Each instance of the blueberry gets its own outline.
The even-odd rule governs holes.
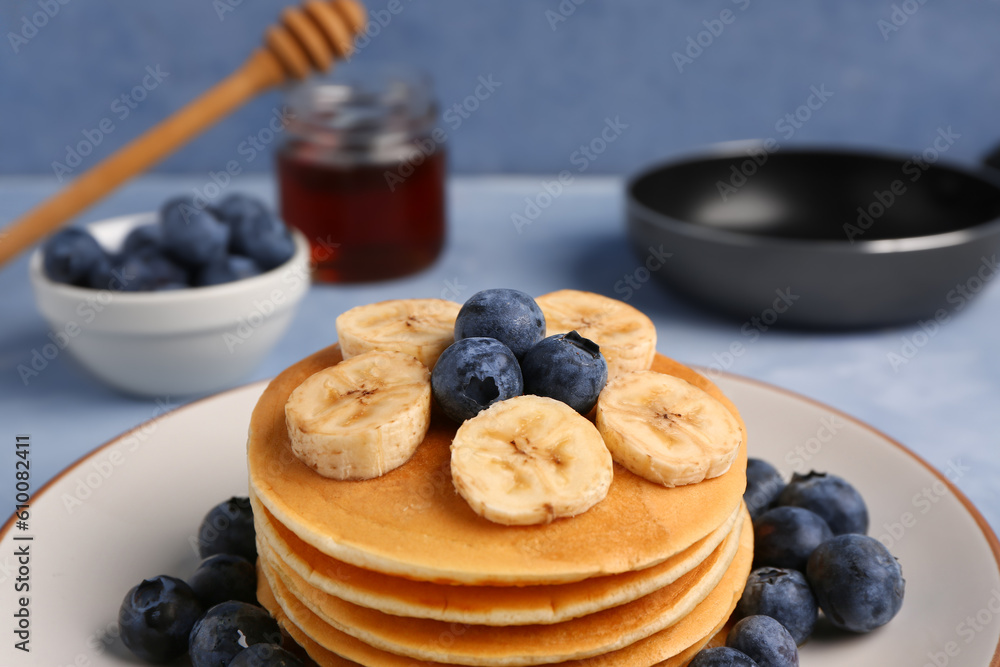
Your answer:
[[[755,615],[744,618],[736,623],[727,636],[726,645],[747,655],[760,667],[797,667],[799,663],[798,651],[795,641],[783,625],[771,617],[762,615]]]
[[[86,280],[86,286],[100,290],[112,290],[121,291],[124,283],[120,278],[121,274],[121,270],[119,258],[106,255],[97,260],[90,268]]]
[[[740,618],[756,615],[770,616],[780,622],[789,632],[798,645],[802,645],[811,634],[817,621],[818,609],[816,600],[804,575],[796,570],[780,568],[765,567],[753,570],[749,576],[741,598],[736,607],[735,618]]]
[[[821,544],[834,536],[823,519],[811,511],[796,507],[776,507],[766,512],[758,518],[754,525],[754,567],[771,566],[805,571],[806,564],[813,550]]]
[[[196,286],[208,286],[221,284],[259,275],[261,271],[257,264],[250,258],[238,255],[226,255],[225,257],[212,261],[206,265],[199,271],[195,282]]]
[[[227,667],[237,654],[247,647],[256,644],[278,644],[283,640],[277,622],[262,608],[239,601],[227,601],[212,607],[195,624],[191,631],[189,652],[193,667]]]
[[[587,414],[595,405],[600,393],[607,381],[607,364],[596,343],[579,335],[575,330],[565,334],[557,334],[546,338],[532,347],[524,356],[521,362],[525,393],[549,397],[563,402],[582,414]]]
[[[163,245],[167,252],[177,261],[189,267],[200,267],[213,260],[224,256],[229,245],[230,227],[216,219],[210,211],[197,207],[191,198],[180,197],[168,201],[161,210],[161,222],[163,230]]]
[[[255,566],[243,557],[230,554],[217,554],[207,558],[202,561],[188,582],[203,606],[208,608],[225,601],[233,600],[256,604],[256,590],[257,578]]]
[[[303,667],[303,663],[295,656],[278,645],[261,643],[254,644],[237,654],[228,667]]]
[[[226,197],[217,205],[212,208],[213,212],[219,220],[234,226],[240,220],[252,217],[270,217],[270,212],[264,203],[257,198],[241,193],[235,193]]]
[[[199,554],[202,559],[220,553],[240,555],[252,563],[256,562],[257,554],[252,509],[248,497],[233,497],[211,509],[201,524],[198,535]]]
[[[759,667],[755,661],[745,654],[733,648],[723,646],[713,648],[703,649],[697,653],[690,663],[688,663],[688,667]]]
[[[57,232],[47,239],[42,248],[44,272],[52,281],[78,285],[86,285],[90,272],[96,263],[106,258],[107,254],[90,233],[85,230],[76,228],[67,228]]]
[[[231,252],[249,257],[255,261],[261,269],[267,271],[287,261],[291,258],[295,250],[293,239],[286,226],[274,217],[265,205],[258,200],[238,192],[226,198],[215,208],[216,214],[233,230],[230,245]]]
[[[130,292],[156,290],[167,284],[187,283],[187,271],[157,250],[147,249],[131,254],[119,255],[100,262],[92,269],[89,278],[89,285],[96,289],[105,289]]]
[[[149,662],[165,662],[173,659],[187,651],[189,634],[202,612],[203,608],[192,589],[182,580],[169,576],[161,575],[141,582],[127,593],[120,607],[118,619],[120,634],[124,644],[138,657]]]
[[[485,337],[497,339],[508,347],[520,361],[527,351],[544,338],[546,329],[544,315],[534,299],[526,293],[514,289],[498,288],[478,292],[470,297],[460,309],[455,322],[455,340],[476,337]]]
[[[752,518],[755,519],[772,506],[785,487],[785,483],[779,471],[771,464],[760,459],[748,458],[746,471],[747,485],[744,494],[744,500]]]
[[[521,371],[515,356],[503,343],[491,338],[473,337],[460,340],[446,348],[439,358],[431,374],[432,395],[446,415],[453,420],[460,422],[475,416],[483,409],[496,402],[523,394],[523,384]]]
[[[124,290],[129,291],[143,291],[157,289],[164,285],[176,283],[187,283],[188,277],[186,270],[165,255],[157,251],[149,250],[132,255],[127,255],[121,260],[120,269],[123,276],[134,276],[133,280],[125,285]]]
[[[868,511],[862,496],[850,483],[838,476],[814,472],[804,475],[795,474],[778,499],[780,505],[801,507],[813,511],[826,521],[834,535],[849,533],[867,534],[869,520]]]
[[[133,254],[141,251],[154,250],[161,250],[163,242],[163,229],[161,225],[157,223],[150,223],[132,229],[125,238],[120,252],[123,254]]]
[[[806,575],[820,606],[833,625],[839,628],[859,633],[868,632],[889,622],[901,608],[905,585],[900,565],[883,544],[874,538],[857,534],[843,534],[826,541],[817,548],[809,559]]]

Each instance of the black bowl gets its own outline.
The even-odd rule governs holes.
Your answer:
[[[655,166],[632,177],[627,185],[627,224],[632,242],[641,259],[672,253],[654,272],[682,295],[744,321],[759,318],[770,325],[827,328],[871,327],[946,318],[966,305],[997,272],[996,254],[1000,246],[1000,173],[984,167],[980,172],[944,163],[935,147],[915,156],[832,149],[774,148],[774,144],[743,142],[719,146],[707,153]]]

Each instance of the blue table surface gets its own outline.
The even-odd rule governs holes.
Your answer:
[[[1000,348],[996,344],[1000,323],[1000,288],[992,284],[929,337],[917,326],[849,333],[804,333],[773,329],[754,337],[741,332],[741,323],[716,317],[679,300],[654,279],[635,288],[628,301],[649,315],[657,326],[659,352],[691,364],[718,368],[771,383],[826,403],[866,422],[911,448],[941,470],[956,461],[969,470],[956,482],[996,529],[1000,529],[1000,500],[996,482],[1000,477]],[[355,305],[391,298],[442,297],[462,301],[480,289],[507,285],[536,295],[570,286],[621,298],[625,275],[633,276],[640,265],[624,234],[622,180],[614,178],[577,179],[519,233],[511,221],[552,177],[454,177],[449,184],[450,237],[444,255],[431,269],[412,277],[370,285],[313,285],[286,336],[246,381],[268,378],[299,359],[335,341],[335,315]],[[0,448],[0,502],[14,503],[14,434],[31,433],[33,446],[32,486],[36,488],[95,447],[163,411],[165,403],[121,395],[94,380],[65,353],[25,384],[17,369],[49,342],[49,329],[37,311],[28,281],[26,255],[0,270]],[[157,208],[167,197],[205,185],[205,175],[144,177],[131,183],[79,218],[83,222]],[[57,190],[50,178],[0,177],[0,221],[10,221]],[[264,176],[244,178],[229,186],[274,201],[274,181]],[[171,397],[166,406],[180,405],[198,397]],[[734,342],[743,344],[740,357],[726,356]],[[895,354],[906,363],[891,363]]]

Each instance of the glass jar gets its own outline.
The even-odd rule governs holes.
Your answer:
[[[300,229],[311,240],[315,280],[329,282],[373,281],[407,275],[431,265],[441,252],[445,238],[445,132],[436,125],[438,110],[428,77],[402,68],[367,68],[350,64],[331,77],[298,84],[287,96],[289,120],[283,142],[276,155],[281,215],[287,223]]]

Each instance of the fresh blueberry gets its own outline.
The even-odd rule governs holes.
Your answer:
[[[202,559],[221,553],[238,555],[252,563],[256,562],[257,554],[255,532],[252,509],[248,497],[233,497],[211,509],[204,519],[199,529],[198,538],[199,554]]]
[[[234,233],[242,240],[238,246],[240,252],[251,258],[266,272],[288,261],[295,254],[295,244],[292,236],[288,229],[280,222],[272,219],[251,218],[238,223],[234,229]]]
[[[252,217],[271,217],[270,211],[261,200],[243,193],[235,193],[226,197],[218,204],[211,208],[218,219],[230,225],[234,225],[241,220]]]
[[[814,549],[834,536],[823,519],[811,511],[796,507],[776,507],[766,512],[758,518],[754,525],[754,567],[771,566],[805,571],[806,564]]]
[[[797,667],[799,663],[798,650],[795,641],[782,624],[769,616],[753,615],[742,619],[735,624],[727,636],[726,645],[747,655],[760,667]]]
[[[230,554],[217,554],[207,558],[202,561],[188,582],[202,604],[206,609],[222,602],[233,600],[256,604],[256,591],[257,579],[255,566],[243,557]]]
[[[527,351],[544,338],[546,329],[544,315],[534,299],[526,293],[514,289],[498,288],[480,291],[470,297],[460,309],[455,322],[455,341],[475,337],[485,337],[497,339],[508,347],[520,361]]]
[[[745,654],[735,649],[724,646],[705,649],[700,650],[688,665],[688,667],[759,667],[755,661]]]
[[[200,267],[213,260],[224,256],[229,245],[230,227],[216,219],[210,211],[197,207],[190,197],[180,197],[168,201],[161,210],[161,222],[163,230],[163,245],[167,252],[177,261],[189,267]]]
[[[516,356],[502,343],[492,338],[475,337],[462,339],[446,348],[437,361],[431,375],[432,394],[446,415],[459,423],[475,416],[483,409],[496,402],[523,394],[523,383],[521,371]]]
[[[565,334],[557,334],[546,338],[532,347],[524,356],[521,362],[525,393],[549,397],[563,402],[582,414],[587,414],[594,406],[607,381],[607,364],[597,344],[581,336],[575,330]]]
[[[263,609],[254,605],[236,601],[228,601],[211,607],[195,624],[191,631],[189,652],[193,667],[227,667],[234,658],[244,649],[255,644],[278,644],[283,640],[277,622]]]
[[[772,506],[785,487],[785,483],[779,471],[772,464],[760,459],[748,458],[746,471],[747,485],[744,494],[744,500],[752,518],[755,519]]]
[[[104,255],[95,262],[89,269],[85,284],[89,287],[100,290],[110,290],[121,291],[126,281],[122,279],[120,263],[120,258]]]
[[[869,522],[868,510],[862,496],[850,483],[838,476],[814,472],[804,475],[795,474],[778,499],[780,505],[801,507],[813,511],[826,521],[834,535],[849,533],[867,534]]]
[[[173,659],[187,651],[189,634],[204,610],[193,590],[182,580],[168,576],[163,575],[142,581],[127,593],[120,607],[118,619],[120,634],[124,644],[138,657],[149,662],[165,662]]]
[[[195,283],[199,286],[208,286],[226,283],[261,274],[260,267],[250,258],[238,255],[227,255],[222,258],[210,262],[199,271]]]
[[[119,255],[97,263],[90,273],[88,284],[93,288],[132,292],[160,289],[163,285],[187,282],[187,273],[183,268],[159,251],[148,249],[136,253]]]
[[[141,291],[157,289],[164,285],[176,283],[186,283],[188,279],[187,271],[161,252],[149,250],[132,255],[126,255],[121,264],[122,275],[135,275],[135,283],[126,285],[124,289],[128,291]]]
[[[254,644],[237,654],[228,667],[303,667],[303,663],[295,656],[278,645],[261,643]]]
[[[121,250],[121,254],[132,254],[143,251],[152,250],[161,250],[163,242],[163,229],[161,225],[157,223],[149,223],[132,229],[125,238]]]
[[[859,633],[868,632],[889,622],[901,608],[905,585],[900,565],[883,544],[874,538],[857,534],[841,534],[821,544],[809,559],[806,575],[821,608],[835,627]]]
[[[796,570],[781,568],[764,567],[753,570],[749,576],[741,598],[736,607],[735,619],[756,615],[770,616],[780,622],[791,634],[797,645],[802,645],[811,634],[817,621],[818,609],[816,600],[804,575]]]
[[[77,285],[86,285],[90,273],[95,264],[106,258],[107,254],[92,235],[85,230],[77,228],[66,228],[57,232],[47,239],[43,246],[43,266],[46,275],[53,281]]]
[[[285,262],[293,256],[295,250],[294,242],[288,229],[281,221],[277,220],[263,203],[239,192],[224,199],[215,209],[216,215],[233,230],[229,248],[233,253],[249,257],[255,261],[263,271],[267,271]]]

